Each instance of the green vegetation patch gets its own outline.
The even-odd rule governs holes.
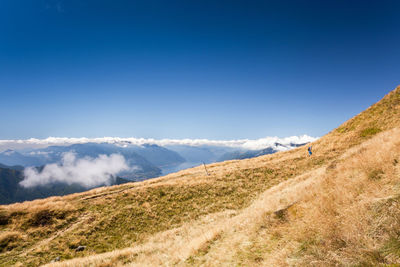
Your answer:
[[[352,131],[355,130],[356,126],[354,125],[350,125],[352,126],[342,126],[336,129],[337,132],[342,133],[347,133]]]
[[[382,249],[382,253],[385,255],[394,255],[398,257],[400,257],[400,241],[399,236],[391,236],[385,244]]]
[[[367,128],[361,131],[360,136],[366,138],[364,137],[369,137],[373,136],[382,131],[380,128],[372,127],[371,128]]]

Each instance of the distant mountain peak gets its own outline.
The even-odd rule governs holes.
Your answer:
[[[4,151],[0,154],[8,155],[11,155],[17,153],[17,152],[11,149],[8,149]]]

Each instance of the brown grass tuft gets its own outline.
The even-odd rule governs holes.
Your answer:
[[[0,252],[10,251],[19,245],[20,241],[23,241],[24,239],[23,235],[21,233],[12,231],[14,232],[7,232],[0,234]]]

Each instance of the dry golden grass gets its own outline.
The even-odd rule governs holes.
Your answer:
[[[275,266],[298,265],[369,265],[397,263],[400,255],[400,242],[398,238],[400,213],[398,207],[399,158],[400,122],[400,88],[396,88],[382,100],[313,144],[315,155],[309,159],[304,148],[246,160],[218,163],[208,166],[210,176],[206,176],[201,166],[143,182],[96,189],[82,193],[0,207],[0,230],[2,235],[11,237],[0,256],[0,265],[11,265],[34,266],[46,263],[59,256],[63,262],[50,264],[56,266],[101,266],[200,265],[209,266],[256,265]],[[75,252],[75,248],[80,245],[88,246],[83,252]]]
[[[394,231],[400,231],[400,226],[395,220],[400,214],[400,210],[395,210],[392,214],[380,208],[398,197],[399,193],[397,187],[400,181],[399,167],[394,163],[400,158],[400,129],[395,129],[378,136],[373,139],[362,144],[357,150],[346,157],[341,158],[335,167],[330,168],[320,177],[321,183],[310,188],[304,193],[301,201],[292,208],[292,213],[288,222],[279,229],[284,236],[280,241],[280,246],[290,246],[285,255],[276,255],[272,252],[267,259],[283,263],[301,265],[373,265],[395,263],[400,262],[387,259],[383,249],[386,242],[392,238],[390,231],[383,230],[381,226],[387,227]]]
[[[380,217],[376,218],[376,208],[398,196],[396,186],[400,185],[399,168],[395,162],[400,159],[400,129],[395,129],[379,135],[355,148],[338,159],[334,166],[321,167],[281,183],[264,192],[248,207],[240,211],[227,211],[223,213],[210,214],[201,219],[156,235],[143,245],[52,265],[49,266],[81,266],[122,265],[127,264],[131,266],[174,265],[232,266],[238,264],[253,266],[317,265],[321,266],[338,265],[375,265],[381,263],[398,263],[398,255],[387,253],[383,249],[392,237],[390,231],[384,231],[375,221],[384,222],[385,227],[396,225],[392,230],[400,230],[400,224],[395,222],[400,213],[397,209],[397,217],[393,217],[393,213],[387,214],[379,212]],[[369,176],[377,169],[381,170],[379,179]]]

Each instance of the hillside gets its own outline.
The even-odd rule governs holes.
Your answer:
[[[320,265],[359,265],[400,264],[400,200],[399,196],[400,174],[400,86],[380,101],[331,132],[313,143],[314,154],[311,158],[307,157],[305,147],[250,159],[229,161],[207,165],[209,177],[202,167],[193,168],[159,178],[105,188],[99,188],[86,192],[0,207],[0,265],[34,266],[49,263],[58,257],[62,261],[49,266],[98,266],[131,265],[135,266],[158,265],[240,265],[253,266]],[[84,251],[76,251],[77,246],[85,246]]]

